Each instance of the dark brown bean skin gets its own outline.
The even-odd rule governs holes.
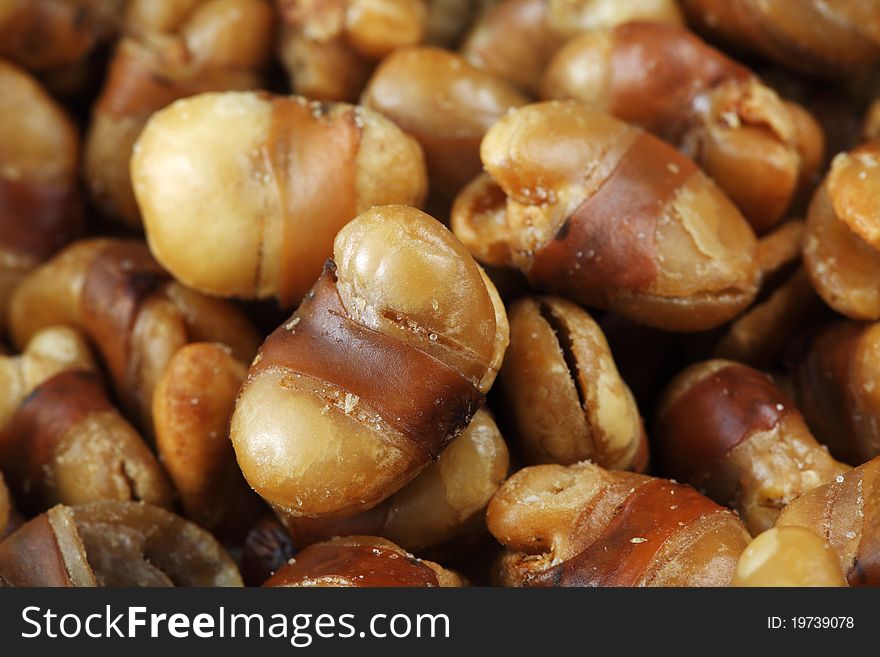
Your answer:
[[[101,53],[116,36],[121,26],[126,0],[29,0],[25,2],[6,2],[0,24],[0,57],[8,58],[37,75],[55,95],[74,100],[83,100],[83,96],[97,86],[103,69]]]
[[[287,530],[273,513],[261,518],[248,532],[242,548],[241,563],[240,569],[245,586],[259,586],[268,579],[294,556],[296,551]]]
[[[210,534],[170,512],[148,504],[131,502],[99,502],[72,507],[58,505],[27,523],[0,543],[0,584],[15,586],[100,586],[113,587],[152,586],[242,586],[241,579],[233,560]]]
[[[211,341],[226,344],[241,361],[248,362],[256,351],[260,337],[243,312],[229,302],[202,295],[176,282],[157,264],[144,241],[98,238],[78,241],[68,246],[30,274],[17,289],[11,301],[8,319],[12,341],[21,349],[38,330],[55,325],[72,325],[83,331],[101,355],[124,411],[147,437],[152,437],[152,395],[157,382],[174,353],[190,341]]]
[[[487,518],[490,531],[507,548],[497,565],[496,575],[500,584],[509,586],[728,586],[738,559],[750,537],[736,515],[682,484],[632,473],[606,470],[587,462],[566,467],[555,465],[532,466],[519,471],[507,481],[490,505]]]
[[[758,234],[764,234],[782,219],[798,192],[812,181],[823,158],[824,138],[819,124],[806,110],[780,98],[750,71],[713,48],[682,27],[645,22],[636,22],[586,34],[567,43],[555,56],[545,72],[541,94],[546,98],[573,98],[641,126],[681,149],[712,177],[741,210]]]
[[[835,3],[834,13],[828,11],[828,6],[820,0],[779,0],[775,2],[761,2],[757,0],[684,0],[682,5],[690,20],[701,30],[734,47],[760,53],[791,68],[808,74],[832,77],[853,72],[880,60],[880,19],[873,4],[852,0]]]
[[[687,157],[656,138],[589,107],[570,101],[548,101],[515,109],[490,129],[481,146],[481,157],[491,180],[481,176],[460,194],[453,208],[451,224],[457,236],[479,257],[488,252],[491,264],[505,264],[521,270],[535,287],[590,306],[612,310],[648,326],[681,332],[708,329],[724,323],[746,308],[756,296],[759,276],[754,232],[730,201]]]
[[[14,520],[14,510],[12,505],[12,501],[9,490],[5,483],[2,472],[0,472],[0,541],[10,532],[12,524]]]
[[[809,425],[820,441],[827,445],[835,457],[853,465],[858,465],[880,455],[880,434],[877,427],[877,419],[880,412],[880,372],[877,359],[880,352],[880,324],[837,321],[822,328],[812,337],[802,357],[793,364],[793,378],[795,393]]]
[[[279,512],[295,517],[341,517],[368,510],[399,490],[440,455],[441,451],[466,428],[495,378],[508,342],[508,325],[502,302],[488,279],[453,235],[440,223],[412,207],[381,206],[359,215],[342,229],[335,239],[334,256],[297,312],[266,339],[241,390],[231,422],[231,435],[239,465],[251,486]],[[266,414],[272,414],[276,422],[265,424]]]
[[[653,436],[657,467],[665,474],[698,487],[719,503],[729,505],[737,510],[752,533],[756,535],[772,526],[781,509],[793,499],[847,471],[849,467],[832,459],[827,449],[815,440],[796,407],[767,376],[746,366],[729,361],[713,360],[691,366],[672,381],[659,404]]]
[[[465,585],[458,575],[432,562],[418,559],[390,541],[370,536],[352,536],[315,544],[297,553],[291,560],[263,584],[268,587],[296,587],[300,586],[347,587],[456,587]]]
[[[0,463],[24,508],[35,514],[57,504],[76,505],[105,500],[142,501],[171,509],[173,496],[171,486],[163,469],[145,442],[113,406],[98,375],[93,372],[71,369],[52,376],[30,393],[7,424],[0,431]]]

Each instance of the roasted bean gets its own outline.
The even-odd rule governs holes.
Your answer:
[[[646,438],[639,412],[631,392],[618,373],[611,353],[601,329],[583,309],[566,300],[550,297],[528,297],[514,302],[509,311],[510,343],[499,378],[502,401],[514,429],[525,464],[552,463],[567,465],[584,460],[591,460],[605,468],[644,471],[648,459]]]
[[[738,563],[732,586],[749,587],[797,587],[812,586],[833,587],[847,586],[837,555],[817,533],[802,527],[791,526],[771,528],[759,535],[747,546]]]
[[[156,586],[241,586],[241,578],[232,559],[210,534],[170,512],[144,503],[124,502],[99,502],[75,507],[56,506],[25,524],[0,543],[0,585],[14,586],[105,587]]]
[[[421,147],[392,123],[373,111],[345,104],[320,104],[297,97],[275,97],[264,94],[230,92],[222,94],[205,94],[178,102],[154,115],[141,135],[132,160],[132,179],[145,224],[148,242],[155,256],[178,280],[193,288],[213,295],[258,298],[277,296],[287,309],[299,302],[320,273],[322,265],[331,254],[334,236],[347,221],[372,206],[395,203],[418,206],[425,197],[427,184]]]
[[[213,341],[226,344],[240,360],[247,362],[255,352],[260,339],[246,317],[229,303],[193,292],[170,278],[152,257],[145,244],[134,240],[92,239],[75,242],[29,275],[17,289],[10,303],[9,328],[13,342],[21,349],[40,328],[65,324],[81,328],[100,353],[125,409],[148,434],[152,436],[152,397],[155,386],[173,354],[189,341]]]
[[[282,517],[297,546],[306,545],[337,536],[367,534],[388,538],[405,549],[417,552],[438,546],[471,531],[474,521],[481,521],[488,503],[506,477],[510,463],[507,447],[490,413],[482,408],[474,416],[467,428],[440,455],[437,460],[420,473],[413,481],[378,505],[358,515],[339,518]]]
[[[512,476],[491,501],[487,515],[490,532],[507,548],[498,565],[498,580],[506,586],[722,586],[730,583],[737,561],[749,540],[747,531],[732,512],[719,506],[687,486],[634,473],[605,470],[587,462],[569,466],[543,465],[525,468]]]
[[[384,206],[367,211],[345,226],[335,238],[334,256],[297,312],[264,342],[240,393],[231,424],[231,436],[242,471],[253,488],[283,514],[314,517],[350,515],[373,507],[412,480],[467,426],[495,378],[509,339],[506,313],[492,285],[453,234],[424,213],[402,206]]]
[[[747,69],[722,54],[682,27],[639,21],[600,31],[592,31],[572,40],[557,52],[544,74],[541,94],[546,98],[572,98],[645,128],[676,146],[705,170],[738,206],[758,234],[765,233],[782,219],[799,189],[811,183],[823,158],[823,134],[816,120],[801,107],[784,101]]]
[[[132,189],[129,165],[133,145],[150,116],[175,100],[202,92],[257,88],[261,86],[261,76],[270,56],[273,19],[271,7],[266,0],[132,0],[126,6],[124,36],[116,47],[104,86],[93,110],[84,151],[85,177],[93,197],[105,213],[133,227],[141,227],[141,218]]]
[[[785,505],[806,492],[826,483],[850,468],[831,458],[827,449],[815,440],[797,408],[767,376],[749,367],[725,360],[711,360],[691,366],[671,382],[659,404],[656,429],[652,433],[654,453],[659,471],[704,490],[714,501],[734,507],[754,535],[771,527]]]
[[[388,540],[369,536],[354,536],[334,539],[313,545],[301,551],[263,584],[269,587],[458,587],[465,585],[461,577],[433,562],[419,559]]]
[[[506,264],[522,270],[534,286],[591,306],[609,309],[652,327],[689,332],[718,326],[742,311],[756,296],[759,280],[754,233],[729,199],[686,157],[651,135],[577,102],[548,101],[515,109],[491,128],[481,144],[481,158],[496,186],[481,176],[458,197],[452,213],[452,228],[474,254],[491,253],[491,264]]]
[[[832,481],[803,495],[785,508],[776,523],[777,527],[799,526],[808,528],[824,537],[835,551],[850,586],[880,586],[880,456],[847,473],[838,476]]]

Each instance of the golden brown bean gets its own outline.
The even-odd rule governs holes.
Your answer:
[[[764,374],[746,366],[723,360],[710,360],[689,367],[670,383],[658,408],[652,446],[658,467],[664,474],[694,485],[718,502],[735,508],[751,532],[755,535],[771,527],[786,504],[846,471],[849,467],[832,459],[827,449],[815,440],[795,405]]]
[[[639,21],[575,37],[557,52],[544,74],[541,94],[546,98],[573,98],[627,121],[641,126],[673,144],[700,165],[734,201],[759,234],[769,231],[785,214],[801,184],[811,181],[822,161],[824,143],[820,125],[805,111],[785,102],[750,71],[719,52],[682,27]]]
[[[857,468],[837,477],[832,481],[803,495],[785,508],[776,523],[777,527],[799,526],[809,528],[826,539],[836,553],[849,584],[853,586],[877,586],[880,582],[880,502],[880,456]]]
[[[41,383],[24,400],[6,425],[0,428],[0,463],[25,510],[38,513],[56,504],[77,505],[100,501],[142,501],[168,508],[172,506],[172,489],[164,472],[145,442],[113,406],[97,373],[80,369],[70,369],[54,375]]]
[[[526,104],[526,98],[502,80],[475,67],[458,55],[442,49],[422,47],[398,50],[383,61],[372,76],[362,96],[362,104],[384,115],[417,140],[424,149],[432,196],[447,205],[465,184],[471,181],[482,169],[479,154],[480,143],[487,130],[511,109]]]
[[[461,577],[433,562],[418,559],[390,541],[381,538],[366,536],[354,536],[334,539],[313,545],[301,551],[276,573],[263,584],[269,587],[456,587],[465,585]]]
[[[757,536],[746,548],[739,560],[732,584],[738,587],[837,587],[848,586],[834,550],[817,534],[807,528],[790,526],[771,528]]]
[[[159,455],[178,493],[186,517],[218,536],[239,538],[250,528],[264,506],[242,478],[228,434],[228,428],[236,397],[247,372],[247,367],[231,355],[227,347],[211,343],[191,343],[174,354],[157,383],[153,397],[153,418]]]
[[[0,357],[0,428],[6,426],[21,404],[41,383],[62,372],[70,370],[96,371],[96,366],[87,343],[81,334],[72,328],[61,326],[51,326],[36,332],[29,338],[20,355]]]
[[[690,20],[707,33],[735,47],[760,53],[796,70],[810,74],[834,76],[843,73],[851,73],[880,60],[880,17],[873,2],[858,0],[841,0],[833,4],[833,12],[824,0],[776,0],[772,2],[757,0],[685,0],[682,4]]]
[[[875,140],[834,158],[828,175],[813,196],[808,213],[803,257],[806,267],[817,293],[835,310],[853,319],[868,320],[880,319],[880,253],[880,231],[877,227],[880,198],[880,140]]]
[[[864,140],[871,140],[880,137],[880,99],[875,99],[870,104],[863,120],[862,127],[862,136]]]
[[[795,393],[809,425],[821,442],[827,445],[834,456],[855,466],[880,455],[880,363],[880,325],[839,321],[822,328],[811,340],[802,358],[794,364]]]
[[[463,54],[475,65],[517,86],[527,93],[537,96],[543,71],[557,49],[569,39],[583,32],[606,28],[636,20],[651,21],[681,25],[684,19],[674,0],[642,0],[622,2],[618,0],[503,0],[496,5],[490,7],[479,17],[462,47]]]
[[[320,100],[354,102],[361,92],[374,65],[397,48],[415,45],[423,40],[427,25],[427,6],[424,0],[276,0],[282,20],[280,57],[291,78],[291,86],[297,94]]]
[[[648,464],[647,443],[639,412],[631,392],[619,375],[603,332],[587,312],[570,302],[552,297],[529,297],[516,301],[509,309],[510,343],[499,378],[502,402],[508,414],[526,464],[553,463],[568,465],[585,459],[607,468],[643,471]]]
[[[257,88],[261,86],[262,71],[270,56],[273,15],[267,0],[198,0],[182,2],[175,0],[132,0],[127,7],[125,35],[116,48],[105,84],[95,105],[85,145],[85,176],[93,197],[105,213],[134,227],[141,227],[141,218],[132,189],[129,166],[133,145],[151,114],[176,100],[202,92]]]
[[[260,338],[240,310],[227,302],[186,291],[159,267],[143,242],[131,240],[93,239],[75,242],[30,274],[18,288],[10,303],[9,328],[13,342],[21,348],[37,330],[47,326],[63,324],[80,327],[98,349],[110,373],[116,391],[125,409],[148,435],[152,435],[152,397],[155,386],[173,354],[189,341],[224,341],[241,361],[247,362],[255,352]]]
[[[334,258],[296,313],[264,342],[239,396],[231,424],[231,435],[241,469],[252,487],[283,514],[317,517],[350,515],[368,509],[396,492],[439,456],[445,446],[466,427],[495,378],[508,341],[507,318],[497,292],[461,244],[442,225],[420,211],[402,206],[386,206],[370,209],[345,226],[335,238]]]
[[[453,208],[452,228],[474,254],[489,250],[500,257],[505,252],[494,244],[506,242],[509,263],[524,272],[534,286],[591,306],[610,309],[642,323],[669,330],[692,331],[718,326],[749,306],[757,291],[759,272],[756,263],[754,233],[732,203],[691,161],[658,139],[598,111],[571,101],[550,101],[515,109],[489,130],[480,147],[484,166],[505,195],[476,193],[467,188]],[[504,224],[500,224],[499,206],[503,203]],[[480,178],[473,185],[486,185]]]
[[[405,487],[375,507],[358,515],[339,518],[302,518],[282,517],[297,546],[305,545],[336,536],[367,534],[386,537],[409,551],[422,551],[452,540],[471,530],[474,523],[480,524],[488,503],[506,477],[510,463],[507,447],[490,413],[482,408],[474,416],[467,428],[442,452],[438,458]]]
[[[477,67],[511,83],[525,92],[536,96],[541,74],[546,64],[564,40],[551,26],[545,0],[505,0],[486,10],[477,20],[462,46],[462,54]]]
[[[79,139],[73,124],[66,114],[33,78],[15,66],[0,60],[0,148],[0,317],[5,317],[7,305],[12,292],[30,270],[80,233],[83,228],[81,201],[76,180],[79,151]],[[0,321],[0,334],[6,328]]]
[[[748,534],[736,516],[689,487],[669,481],[621,471],[608,471],[587,462],[569,466],[543,465],[524,468],[507,480],[490,504],[487,517],[490,532],[507,548],[497,567],[500,583],[509,586],[724,586],[731,582],[737,560],[749,541]]]
[[[743,363],[760,369],[766,369],[781,365],[789,342],[807,327],[817,324],[827,313],[827,309],[814,290],[807,273],[801,264],[801,253],[805,227],[804,222],[794,219],[782,224],[758,241],[757,258],[762,275],[761,291],[756,302],[728,325],[714,347],[712,356]]]
[[[331,252],[334,236],[345,223],[371,206],[396,203],[418,206],[424,198],[427,184],[421,147],[391,122],[373,111],[349,105],[312,103],[298,97],[273,97],[265,94],[228,92],[223,94],[205,94],[180,101],[154,115],[140,137],[132,163],[133,185],[143,214],[147,238],[154,255],[178,280],[193,288],[213,295],[252,298],[279,296],[283,307],[295,305],[311,286]]]

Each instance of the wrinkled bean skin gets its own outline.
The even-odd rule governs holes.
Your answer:
[[[730,361],[712,360],[692,365],[670,383],[657,409],[654,446],[658,467],[663,473],[697,487],[717,502],[735,508],[754,536],[771,527],[782,509],[794,499],[847,471],[849,467],[832,459],[827,449],[816,441],[795,405],[763,373]]]
[[[804,109],[784,101],[752,73],[681,27],[646,22],[625,24],[609,30],[590,32],[568,42],[554,57],[543,75],[542,94],[545,98],[573,98],[647,129],[675,146],[700,165],[739,207],[758,234],[765,233],[781,220],[800,188],[812,181],[823,158],[824,138],[819,124]]]
[[[499,378],[503,402],[509,411],[525,464],[554,463],[566,465],[588,459],[605,468],[643,471],[647,465],[647,441],[635,400],[625,382],[621,379],[602,331],[587,312],[570,302],[552,297],[528,297],[517,301],[509,309],[511,340]]]
[[[230,92],[222,94],[204,94],[177,102],[153,116],[140,136],[132,162],[132,182],[144,219],[147,240],[158,261],[181,282],[197,290],[222,297],[261,298],[277,296],[285,309],[298,303],[320,273],[338,230],[355,216],[375,205],[398,203],[417,206],[425,199],[427,184],[422,149],[391,122],[371,110],[345,104],[319,104],[300,97],[276,97],[264,93]]]
[[[425,0],[276,0],[282,23],[279,55],[290,76],[291,86],[295,93],[319,100],[354,102],[360,94],[375,64],[396,49],[419,44],[426,37],[428,10]]]
[[[58,505],[25,524],[0,543],[0,585],[11,586],[109,587],[158,586],[242,586],[241,579],[234,562],[224,549],[209,533],[170,512],[144,503],[126,502],[100,502],[72,507]]]
[[[369,536],[354,536],[333,539],[313,545],[301,551],[263,584],[268,587],[458,587],[465,585],[461,577],[433,562],[419,559],[388,540]]]
[[[780,515],[775,526],[782,528],[792,526],[805,527],[824,537],[838,556],[842,570],[851,586],[880,586],[880,457],[874,459],[824,485],[809,492],[789,504]]]
[[[835,552],[818,534],[806,528],[792,526],[771,528],[759,535],[748,545],[740,558],[732,585],[739,587],[841,587],[848,586]]]
[[[482,408],[474,416],[467,428],[440,455],[437,460],[420,473],[412,482],[377,506],[361,514],[342,518],[302,518],[282,517],[296,545],[301,546],[334,537],[355,534],[368,534],[388,538],[405,549],[416,552],[439,546],[472,530],[472,525],[481,520],[487,504],[507,476],[510,463],[507,447],[490,413]]]
[[[381,63],[367,85],[361,98],[362,104],[384,115],[417,140],[424,150],[432,196],[448,204],[466,183],[470,182],[482,169],[479,153],[480,143],[487,130],[512,108],[526,104],[527,99],[504,81],[475,67],[459,56],[439,48],[412,48],[398,50]]]
[[[725,586],[731,582],[737,561],[749,540],[747,531],[735,515],[687,486],[638,474],[619,471],[608,471],[588,462],[568,466],[544,465],[527,467],[512,475],[489,504],[487,519],[490,531],[507,548],[497,565],[497,580],[504,586]]]
[[[803,355],[793,366],[793,380],[795,393],[809,425],[821,442],[827,445],[835,457],[855,466],[880,455],[880,434],[877,420],[880,415],[880,360],[880,327],[875,323],[869,324],[846,321],[837,321],[820,329],[812,338]]]
[[[492,285],[453,234],[421,211],[401,206],[386,206],[371,209],[345,226],[336,237],[333,258],[299,310],[265,341],[241,390],[231,423],[231,436],[239,464],[250,485],[281,513],[293,516],[332,517],[351,515],[371,508],[412,480],[466,427],[495,378],[509,339],[505,310]],[[276,420],[270,424],[263,422],[268,413]]]
[[[84,148],[85,177],[92,196],[105,214],[135,228],[141,228],[141,217],[132,189],[129,166],[133,145],[150,116],[175,100],[202,92],[257,88],[262,86],[263,71],[269,60],[273,28],[273,12],[267,0],[132,0],[126,6],[124,34],[113,55],[105,84],[95,104]]]
[[[451,224],[458,237],[477,255],[488,249],[494,255],[490,264],[506,264],[522,270],[534,286],[590,306],[609,309],[649,326],[676,331],[697,331],[721,325],[743,310],[755,298],[759,281],[754,233],[732,203],[692,162],[666,144],[632,126],[574,101],[548,101],[515,109],[490,129],[481,145],[481,159],[496,188],[481,177],[464,190],[453,207]]]
[[[828,76],[850,73],[880,60],[880,18],[873,3],[859,0],[845,0],[834,3],[833,12],[823,0],[777,0],[771,3],[758,0],[683,0],[682,6],[689,18],[701,30],[735,47],[760,53],[788,67],[808,74]]]

